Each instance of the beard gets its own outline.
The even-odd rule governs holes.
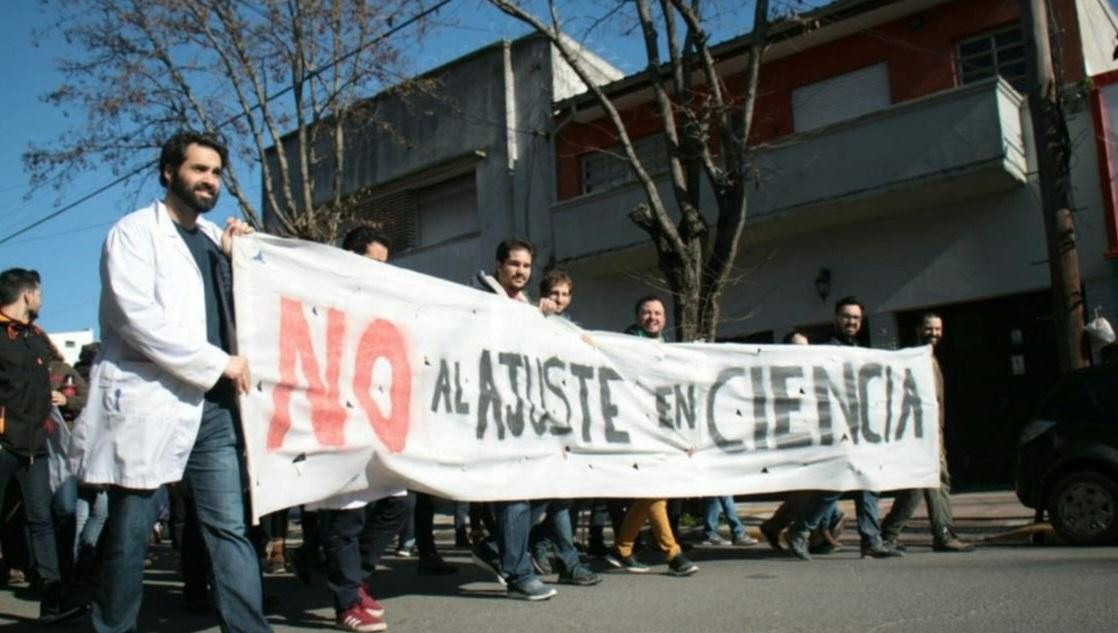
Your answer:
[[[216,204],[219,197],[219,190],[212,190],[206,186],[201,184],[197,185],[193,188],[189,188],[176,174],[172,178],[169,188],[171,192],[188,206],[199,214],[206,213],[211,210]],[[208,191],[212,194],[208,200],[201,198],[196,193],[200,191]]]

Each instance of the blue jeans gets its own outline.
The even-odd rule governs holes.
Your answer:
[[[186,466],[184,481],[192,490],[203,538],[213,563],[214,603],[222,631],[272,631],[263,616],[259,561],[246,532],[241,470],[242,463],[232,410],[206,400],[200,428]],[[165,486],[151,491],[111,487],[108,492],[109,515],[105,528],[102,574],[93,605],[93,627],[100,633],[121,633],[135,629],[143,591],[143,567],[149,533],[167,497]]]
[[[719,515],[724,513],[731,528],[733,538],[737,539],[742,537],[745,533],[745,527],[738,516],[733,496],[723,496],[706,498],[705,505],[704,538],[709,538],[717,535],[718,521]]]
[[[75,508],[76,536],[74,547],[75,560],[77,560],[82,549],[92,550],[96,547],[108,516],[108,496],[105,490],[83,486],[78,488],[78,495]]]
[[[567,500],[548,500],[541,502],[532,502],[531,507],[531,523],[530,541],[533,545],[538,541],[549,538],[554,546],[555,552],[562,566],[562,574],[571,575],[581,564],[578,552],[573,543],[573,533],[571,527],[570,510],[571,502]],[[538,523],[546,512],[544,523]]]
[[[497,554],[501,573],[511,585],[519,585],[536,578],[529,549],[530,532],[533,524],[534,509],[543,512],[542,508],[546,507],[547,501],[512,501],[492,503],[496,525],[496,535],[491,535],[481,544]]]
[[[69,477],[58,486],[55,490],[52,498],[51,507],[53,514],[58,517],[62,517],[74,514],[78,495],[78,480],[74,477]]]
[[[78,482],[76,478],[70,476],[55,489],[51,503],[51,509],[54,519],[54,530],[56,542],[56,554],[61,574],[68,577],[76,560],[75,547],[77,531],[76,526],[76,509],[78,494]]]
[[[58,539],[68,539],[60,543],[58,553],[60,558],[72,555],[71,562],[76,562],[83,547],[90,551],[96,546],[107,516],[107,495],[104,490],[86,486],[79,486],[76,478],[71,477],[62,483],[55,491],[52,502],[52,511],[57,519]]]
[[[0,450],[0,507],[3,507],[4,494],[13,476],[18,481],[23,495],[32,558],[45,590],[52,589],[57,590],[60,585],[60,576],[51,510],[52,496],[49,485],[49,460],[44,457],[36,460],[14,454],[5,450]]]
[[[825,521],[832,521],[836,510],[835,506],[842,493],[833,491],[819,491],[807,499],[800,515],[790,528],[791,532],[809,533]],[[882,540],[880,523],[878,517],[878,509],[879,493],[870,491],[856,491],[854,495],[857,523],[862,548],[872,547],[880,544]]]

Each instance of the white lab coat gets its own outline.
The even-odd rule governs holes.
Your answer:
[[[152,489],[181,479],[201,422],[204,395],[220,378],[230,355],[208,342],[202,274],[161,201],[123,217],[111,228],[102,250],[100,318],[102,347],[91,371],[88,404],[74,425],[70,454],[71,468],[81,481],[93,484],[110,484],[133,489]],[[198,218],[199,228],[220,246],[221,230],[214,223]]]

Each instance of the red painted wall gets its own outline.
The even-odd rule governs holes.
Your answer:
[[[751,138],[754,143],[764,143],[793,132],[792,92],[795,88],[885,61],[888,67],[892,103],[898,103],[956,87],[957,83],[953,48],[958,40],[1009,26],[1018,20],[1018,0],[959,0],[765,64],[761,72]],[[617,144],[608,119],[589,123],[570,123],[561,128],[557,142],[557,192],[560,200],[577,197],[582,191],[579,157],[591,150],[610,147]],[[1083,79],[1083,64],[1073,0],[1057,0],[1054,4],[1062,28],[1061,37],[1067,81]],[[622,113],[631,138],[637,138],[658,131],[659,124],[654,104],[650,103]],[[740,94],[744,78],[739,74],[726,78],[731,93]]]

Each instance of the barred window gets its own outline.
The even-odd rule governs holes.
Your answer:
[[[604,191],[629,182],[636,181],[636,177],[624,155],[622,148],[618,145],[605,152],[593,152],[583,155],[580,160],[582,176],[583,194]],[[633,141],[634,150],[648,174],[656,174],[667,170],[668,164],[666,144],[663,135],[653,134]]]
[[[479,231],[475,175],[472,171],[467,174],[374,198],[363,204],[358,214],[362,220],[376,226],[391,239],[394,253],[402,253],[413,248],[431,246]]]
[[[956,57],[960,81],[963,85],[999,75],[1004,78],[1019,91],[1025,91],[1027,77],[1026,72],[1025,49],[1022,30],[1017,25],[1010,28],[959,41],[956,46]]]
[[[358,215],[364,220],[378,227],[391,241],[394,252],[400,253],[415,247],[418,241],[417,198],[415,190],[407,190],[374,199],[364,204]]]

